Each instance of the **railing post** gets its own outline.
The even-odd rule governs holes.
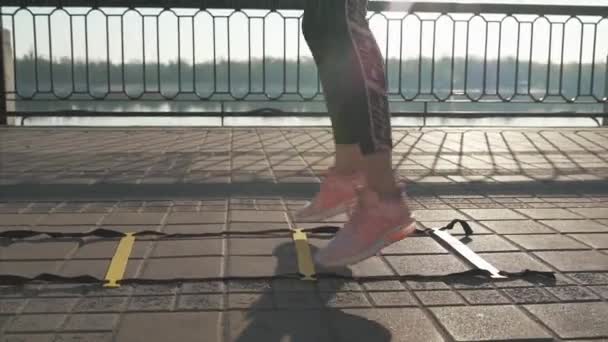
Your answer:
[[[2,33],[0,36],[0,42],[1,46],[0,53],[0,125],[14,124],[15,117],[7,117],[7,112],[14,112],[15,108],[15,103],[12,101],[8,101],[6,93],[14,91],[14,75],[13,60],[12,56],[13,54],[11,42],[11,36],[10,31],[6,29],[2,29]]]
[[[605,86],[604,91],[606,99],[606,102],[604,102],[604,109],[603,111],[605,116],[603,117],[602,124],[604,126],[608,126],[608,117],[605,115],[608,115],[608,54],[606,57],[605,82]]]
[[[0,125],[6,125],[7,123],[6,107],[7,103],[6,103],[5,80],[5,74],[4,70],[6,69],[4,63],[5,65],[4,59],[5,61],[4,54],[4,42],[5,38],[4,29],[2,29],[2,33],[0,37],[0,48],[1,46],[0,53]],[[0,28],[2,28],[2,21],[0,16]]]

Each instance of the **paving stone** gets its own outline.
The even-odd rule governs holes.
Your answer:
[[[279,292],[300,292],[311,291],[311,292],[315,291],[318,282],[304,281],[292,279],[276,279],[272,281],[272,290]]]
[[[594,273],[586,272],[576,272],[574,273],[568,273],[567,275],[577,280],[583,284],[608,284],[608,273],[600,273],[592,272]]]
[[[6,227],[15,226],[32,226],[36,224],[44,215],[36,214],[0,214],[0,226],[8,226]]]
[[[301,309],[320,309],[323,304],[321,301],[321,297],[315,292],[275,292],[274,295],[277,308],[294,310]]]
[[[608,234],[572,234],[568,236],[570,236],[587,244],[597,249],[608,249]]]
[[[177,284],[136,284],[132,286],[133,290],[132,294],[135,295],[158,295],[156,296],[167,295],[172,296],[176,294],[178,289]]]
[[[227,230],[232,231],[237,231],[254,232],[266,230],[271,229],[284,229],[287,234],[289,231],[289,226],[287,223],[271,222],[229,222]],[[315,227],[326,224],[321,222],[320,222],[308,225],[303,223],[297,225],[298,228]]]
[[[562,338],[583,338],[604,337],[608,336],[608,325],[606,324],[606,317],[608,317],[608,306],[603,302],[595,303],[565,303],[553,304],[527,305],[524,307],[533,314]]]
[[[228,293],[228,307],[231,309],[247,309],[252,310],[267,309],[271,309],[276,306],[272,295],[268,293]]]
[[[156,242],[151,254],[152,257],[198,256],[213,255],[222,255],[223,243],[221,238],[207,238],[203,239],[189,239],[167,240],[160,240]]]
[[[469,216],[476,220],[506,220],[521,219],[525,219],[525,217],[512,210],[508,209],[463,209],[462,211]]]
[[[113,341],[112,333],[73,333],[69,334],[58,334],[52,342],[85,342],[83,341],[90,342],[109,342]]]
[[[534,219],[580,219],[581,216],[564,209],[551,208],[539,209],[517,209],[517,211]]]
[[[229,220],[232,222],[278,222],[287,224],[287,218],[284,212],[280,211],[264,211],[242,210],[231,210],[229,213]]]
[[[516,288],[509,288],[503,289],[503,293],[504,293],[509,297],[516,303],[545,303],[556,302],[559,300],[554,296],[552,295],[544,289],[540,288],[532,288],[518,287]]]
[[[72,306],[74,306],[78,299],[76,298],[32,298],[28,300],[27,304],[22,312],[29,313],[64,313],[69,312]]]
[[[452,255],[426,255],[424,256],[387,256],[386,259],[395,269],[400,275],[444,275],[458,272],[467,271],[469,268],[456,257]]]
[[[218,310],[222,309],[223,296],[216,294],[202,294],[198,295],[180,295],[178,303],[178,310]]]
[[[480,290],[463,290],[459,291],[462,296],[465,297],[465,300],[470,303],[475,305],[484,304],[498,304],[509,303],[509,300],[498,292],[497,290],[486,290],[482,289]]]
[[[383,308],[381,309],[356,309],[334,310],[329,311],[329,318],[330,328],[334,337],[333,341],[371,341],[386,342],[390,341],[394,342],[417,341],[443,341],[443,338],[430,321],[419,308]]]
[[[99,213],[54,213],[42,217],[38,222],[38,225],[60,226],[73,225],[91,225],[95,226],[100,222],[104,215]]]
[[[360,292],[338,292],[334,293],[328,292],[321,292],[320,294],[322,302],[328,307],[346,308],[349,307],[366,307],[371,306],[369,302],[366,298],[364,294]]]
[[[195,341],[217,341],[219,334],[218,328],[219,313],[215,312],[175,312],[173,313],[127,313],[122,316],[121,323],[116,336],[116,341],[135,341],[140,340],[142,331],[146,332],[146,342],[157,342],[176,341],[184,342]]]
[[[519,272],[528,269],[538,271],[552,271],[549,267],[536,260],[525,253],[507,253],[479,253],[480,258],[481,257],[492,265],[500,270],[510,272]]]
[[[413,214],[415,218],[419,221],[450,221],[454,219],[467,219],[463,214],[456,210],[449,209],[431,210],[427,210],[421,209],[423,210],[415,210]]]
[[[113,330],[118,320],[119,314],[88,314],[76,314],[70,315],[67,321],[63,327],[63,331],[89,331],[93,330],[98,331],[108,330],[109,331]]]
[[[62,260],[73,250],[78,246],[78,242],[58,242],[52,241],[36,242],[18,241],[9,244],[0,251],[0,255],[3,260],[11,259],[16,260],[39,259],[37,260],[52,259],[57,259]],[[37,253],[31,253],[34,249]]]
[[[5,342],[55,342],[54,334],[23,334],[18,334],[13,335],[9,334],[5,334],[4,336],[0,335],[0,341]]]
[[[157,259],[150,259],[146,260],[142,273],[139,278],[159,279],[188,278],[206,278],[219,277],[223,257],[213,257],[207,256],[201,257]]]
[[[501,305],[501,306],[445,307],[438,307],[430,309],[440,322],[447,330],[456,341],[501,340],[532,339],[546,339],[551,340],[551,336],[543,328],[520,311],[514,306]]]
[[[181,284],[180,293],[184,294],[188,294],[192,293],[196,294],[201,293],[223,293],[225,290],[225,285],[223,282],[215,281],[210,282],[190,282]]]
[[[63,314],[23,314],[16,317],[5,326],[6,332],[25,332],[48,331],[52,331],[59,327],[66,318],[67,316]]]
[[[233,238],[227,239],[227,247],[229,255],[273,255],[275,250],[278,248],[283,248],[287,245],[293,245],[292,239],[284,237],[264,238],[251,237],[249,238]],[[295,255],[295,247],[292,247],[291,253],[287,250],[285,254],[290,254]]]
[[[130,299],[127,310],[130,311],[171,311],[174,305],[175,297],[173,296],[134,296]]]
[[[359,284],[355,282],[342,279],[322,278],[317,280],[316,284],[320,292],[336,292],[343,291],[341,292],[352,291],[361,291],[363,290]]]
[[[467,222],[473,231],[475,235],[492,234],[493,232],[489,230],[485,227],[481,225],[476,221],[467,221]],[[419,221],[418,223],[422,225],[426,228],[436,229],[444,227],[452,221]],[[455,236],[458,235],[465,235],[465,232],[460,224],[456,224],[449,232],[450,234]]]
[[[507,238],[520,245],[528,250],[556,250],[579,249],[588,249],[588,247],[566,236],[555,234],[542,234],[538,235],[510,235],[504,236]]]
[[[571,210],[576,213],[587,218],[598,219],[603,219],[608,218],[608,207],[598,207],[596,208],[572,208]]]
[[[88,297],[86,298],[82,298],[76,305],[73,310],[75,312],[120,312],[125,306],[127,302],[128,297]]]
[[[366,277],[383,276],[394,275],[394,273],[382,259],[376,256],[374,256],[358,263],[350,266],[347,274],[351,274],[356,277]],[[324,269],[317,265],[317,272],[321,273]],[[336,270],[336,273],[346,273]]]
[[[540,222],[549,226],[563,233],[583,233],[590,232],[588,233],[601,232],[608,232],[608,226],[606,226],[596,222],[588,220],[542,220]]]
[[[573,271],[608,271],[608,255],[595,251],[559,251],[557,252],[551,251],[545,252],[536,252],[535,254],[559,270],[564,272]]]
[[[195,212],[176,212],[172,213],[167,217],[166,224],[171,225],[198,224],[203,224],[201,223],[210,224],[210,223],[217,224],[224,224],[226,221],[227,213],[224,211],[207,211]]]
[[[4,274],[8,274],[29,277],[33,277],[38,275],[42,273],[46,273],[55,272],[60,268],[61,262],[57,261],[0,261],[0,273]]]
[[[284,274],[297,273],[297,259],[295,256],[291,257],[284,257],[278,258],[275,256],[229,256],[227,264],[226,273],[229,276],[271,276],[277,274]]]
[[[424,305],[428,306],[451,305],[463,305],[464,301],[460,298],[456,292],[452,291],[447,291],[437,290],[435,291],[416,291],[415,294],[420,300]]]
[[[272,281],[266,280],[259,280],[251,281],[228,281],[227,284],[228,291],[233,292],[260,292],[267,291],[272,289]]]
[[[95,240],[87,241],[85,244],[81,245],[72,257],[72,259],[111,259],[114,255],[120,241],[119,239],[105,240]],[[142,259],[151,245],[151,241],[144,241],[137,239],[133,245],[133,247],[129,259]]]
[[[9,315],[0,315],[0,331],[7,322],[9,322],[12,317]],[[0,336],[1,338],[1,334]]]
[[[432,239],[427,237],[411,237],[406,239],[399,241],[387,247],[382,250],[382,254],[386,255],[395,254],[445,254],[449,252],[439,244],[439,243]]]
[[[474,235],[471,236],[459,239],[468,247],[472,250],[476,252],[499,251],[519,251],[519,248],[515,246],[506,240],[501,237],[494,235],[482,235],[480,236]]]
[[[165,213],[113,213],[103,218],[102,224],[105,225],[123,225],[121,226],[130,225],[155,225],[160,224],[164,217],[165,217]]]
[[[214,224],[168,224],[163,228],[163,232],[171,234],[186,234],[209,233],[213,233],[222,232],[224,229],[224,224],[216,223]]]
[[[597,293],[602,297],[605,299],[608,299],[608,286],[606,285],[599,285],[597,286],[589,286],[589,288]]]
[[[111,260],[76,260],[72,259],[66,261],[61,270],[60,274],[67,276],[72,276],[90,275],[102,279],[105,277]],[[130,259],[127,265],[123,278],[134,278],[142,261],[141,259]]]
[[[368,291],[397,291],[404,290],[405,288],[401,282],[397,281],[373,281],[369,282],[365,282],[363,283],[363,287]]]
[[[283,341],[287,342],[304,341],[310,341],[329,342],[335,340],[329,335],[327,318],[319,311],[314,310],[298,311],[230,311],[225,316],[225,325],[229,327],[226,341]]]
[[[10,314],[17,313],[26,302],[22,299],[18,299],[0,298],[0,314]],[[1,296],[1,291],[0,294]],[[1,328],[1,323],[0,326]]]
[[[499,221],[481,221],[482,224],[488,227],[495,232],[499,234],[525,234],[548,233],[553,233],[553,230],[534,221],[530,220],[503,220]]]
[[[585,289],[584,287],[578,286],[560,286],[556,287],[550,287],[546,289],[560,299],[564,301],[579,301],[598,300],[599,298],[598,296]]]
[[[417,306],[417,303],[413,296],[408,292],[402,291],[397,292],[371,292],[369,293],[375,305],[379,307],[388,306],[396,307]]]

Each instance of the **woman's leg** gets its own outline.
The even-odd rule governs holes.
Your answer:
[[[335,266],[358,262],[372,255],[385,246],[403,238],[415,228],[413,218],[396,184],[392,168],[392,152],[393,144],[384,65],[381,53],[366,20],[367,0],[310,0],[304,20],[304,32],[320,72],[328,109],[331,114],[333,132],[337,144],[358,144],[364,159],[364,170],[368,187],[359,191],[359,204],[351,219],[326,248],[317,255],[317,261],[328,266]]]
[[[399,191],[395,183],[391,162],[392,136],[383,59],[374,37],[369,29],[366,17],[367,0],[308,0],[303,25],[305,36],[319,69],[332,125],[336,147],[335,165],[338,170],[348,173],[358,169],[365,172],[369,187],[384,197],[394,197]]]

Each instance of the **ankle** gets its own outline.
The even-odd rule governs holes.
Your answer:
[[[356,169],[358,168],[348,167],[334,166],[334,170],[337,175],[344,176],[352,176],[359,172],[360,170]]]
[[[396,190],[378,192],[378,197],[379,195],[380,200],[390,202],[402,201],[403,199],[402,192],[398,189],[394,189]]]

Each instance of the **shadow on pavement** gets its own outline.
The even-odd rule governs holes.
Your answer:
[[[389,330],[376,322],[328,306],[329,302],[335,297],[337,291],[328,289],[320,292],[312,285],[309,290],[284,288],[279,291],[269,289],[263,292],[260,298],[245,312],[233,312],[228,323],[231,335],[230,341],[243,342],[256,342],[261,341],[274,342],[285,341],[298,342],[321,341],[372,341],[379,342],[390,341],[392,336]],[[285,243],[278,246],[272,253],[278,257],[277,270],[284,270],[283,264],[293,262],[289,256],[288,250],[293,250],[291,243]],[[332,280],[331,289],[340,289],[346,280]],[[352,274],[348,268],[337,270],[340,274],[348,275]],[[263,310],[275,307],[274,302],[280,310]],[[316,248],[312,246],[312,253],[316,253]]]

